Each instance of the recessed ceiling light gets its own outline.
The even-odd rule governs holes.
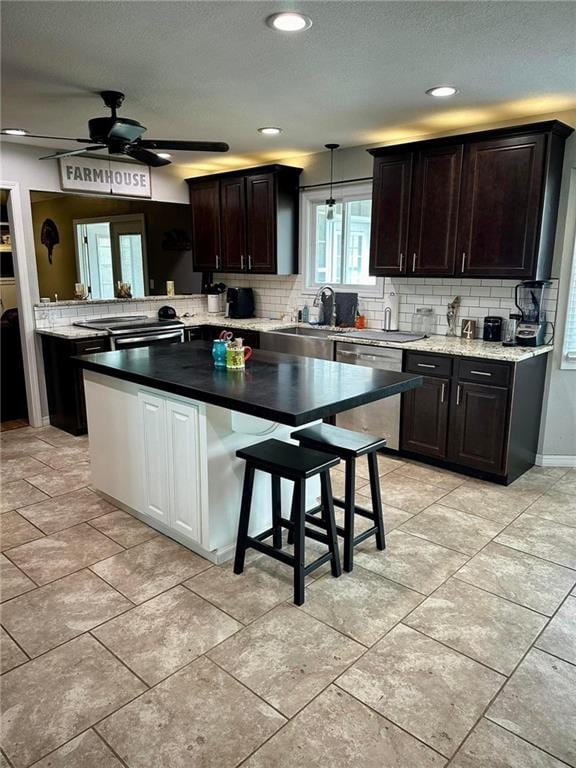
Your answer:
[[[277,135],[281,133],[282,129],[278,127],[275,127],[269,126],[267,127],[262,127],[257,129],[259,133],[263,134],[264,135]]]
[[[276,30],[284,32],[297,32],[309,29],[312,25],[312,20],[307,16],[298,12],[281,12],[269,16],[266,20],[267,25]]]
[[[169,159],[173,156],[171,154],[163,152],[156,153],[158,157],[159,157],[163,159]]]
[[[452,86],[446,85],[438,86],[426,90],[426,94],[436,97],[441,98],[449,97],[453,96],[458,93],[458,89]]]
[[[18,136],[24,136],[28,134],[28,131],[18,128],[11,128],[7,129],[2,129],[2,134]]]

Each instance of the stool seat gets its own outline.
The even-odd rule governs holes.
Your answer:
[[[353,431],[325,423],[321,423],[291,433],[291,438],[299,441],[302,446],[316,450],[332,453],[344,459],[360,457],[378,450],[386,446],[386,439],[359,432]]]
[[[324,452],[283,442],[276,439],[269,440],[241,449],[236,452],[237,457],[248,461],[257,469],[289,479],[300,479],[304,480],[327,470],[339,463],[339,458],[330,452]]]

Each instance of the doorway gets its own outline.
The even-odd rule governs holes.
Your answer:
[[[148,278],[147,271],[145,224],[144,216],[139,214],[128,216],[119,216],[95,219],[74,220],[77,272],[81,281],[88,289],[92,299],[115,299],[115,288],[119,282],[130,283],[132,297],[144,297]]]

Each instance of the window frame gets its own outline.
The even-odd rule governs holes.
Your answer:
[[[302,190],[300,200],[300,238],[301,272],[304,278],[303,294],[315,295],[322,285],[329,285],[336,291],[345,291],[356,292],[361,297],[380,298],[384,297],[384,278],[376,277],[376,282],[372,286],[360,284],[342,283],[317,283],[311,280],[312,268],[312,236],[314,229],[314,203],[325,203],[328,195],[327,187],[320,187],[314,189]],[[333,196],[336,202],[349,202],[360,199],[372,198],[372,184],[364,182],[354,182],[344,185],[339,185],[333,192]]]
[[[571,311],[574,315],[573,322],[576,322],[576,205],[576,169],[571,169],[570,184],[568,196],[566,232],[563,248],[563,260],[567,259],[569,264],[567,277],[568,285],[566,300],[566,312],[563,321],[560,369],[569,370],[576,370],[576,356],[573,351],[569,356],[568,343],[568,327]],[[560,295],[557,300],[561,301]]]

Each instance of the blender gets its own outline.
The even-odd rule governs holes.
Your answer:
[[[544,344],[547,323],[545,317],[545,313],[542,307],[545,288],[552,283],[548,281],[525,281],[516,285],[515,292],[515,303],[520,313],[521,317],[516,330],[516,341],[518,345],[535,347]]]

